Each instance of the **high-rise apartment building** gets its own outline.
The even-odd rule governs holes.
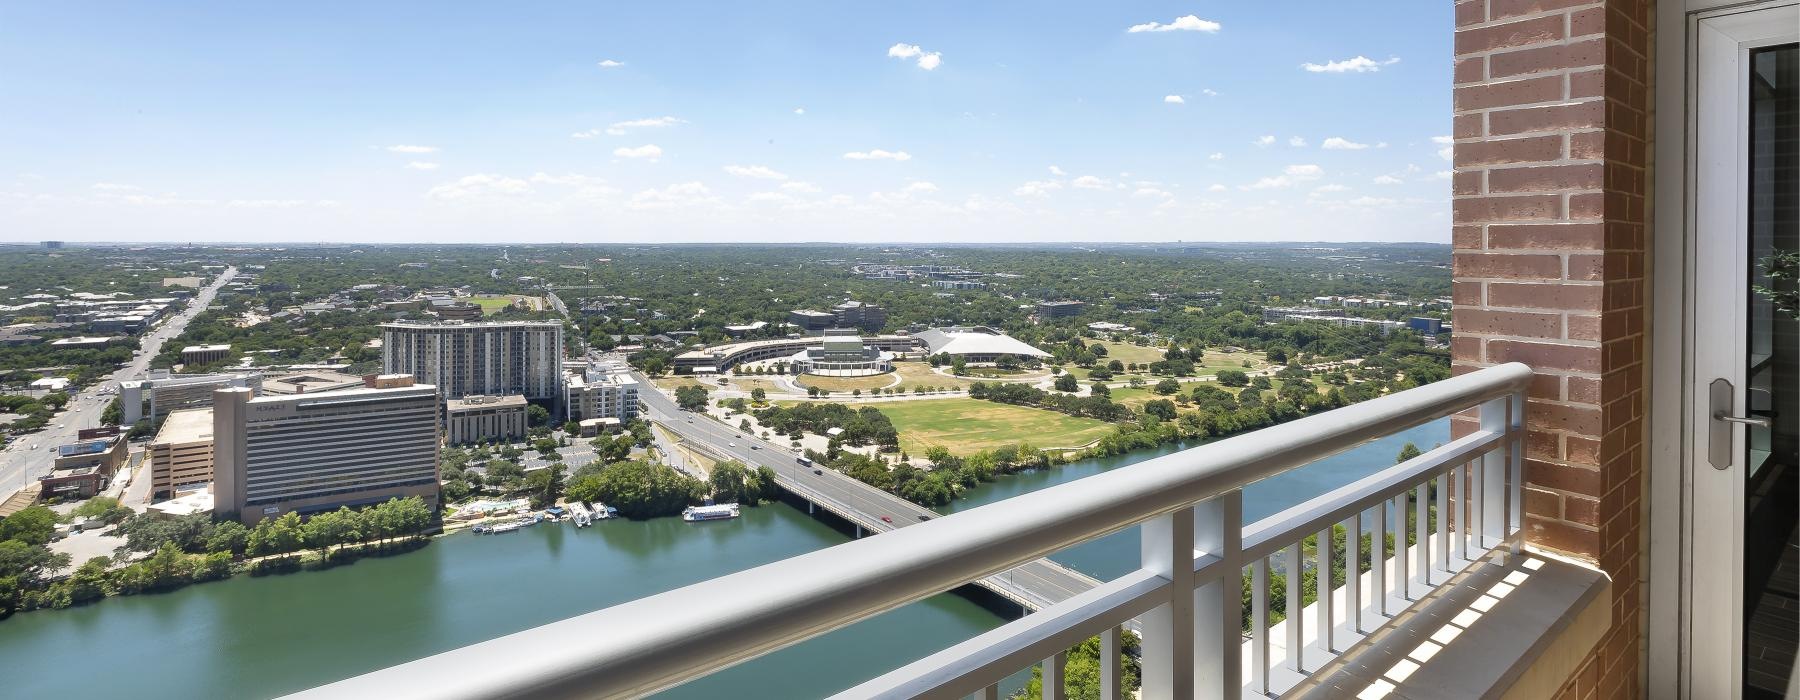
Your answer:
[[[252,398],[249,389],[233,388],[217,391],[213,407],[214,513],[235,517],[248,524],[289,512],[307,513],[373,504],[393,498],[419,496],[435,509],[438,497],[439,396],[436,386],[414,383],[410,377],[385,376],[371,381],[369,387],[326,392]]]
[[[614,418],[623,423],[637,417],[639,404],[638,394],[639,386],[623,363],[602,363],[589,366],[579,373],[572,373],[566,378],[565,420],[579,422],[603,418]]]
[[[445,323],[437,324],[404,322],[383,324],[383,370],[389,374],[412,374],[420,382],[437,386],[445,399],[474,395],[521,395],[529,399],[560,399],[563,326],[555,321],[523,321],[519,322]]]

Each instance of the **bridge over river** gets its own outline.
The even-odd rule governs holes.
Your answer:
[[[829,469],[800,465],[790,451],[704,416],[682,411],[669,396],[654,387],[646,377],[635,375],[643,389],[638,394],[650,417],[700,451],[719,459],[737,460],[752,467],[767,466],[775,472],[778,484],[790,493],[855,525],[860,532],[880,533],[939,517],[938,513]],[[1097,586],[1099,581],[1046,558],[1027,563],[977,582],[980,586],[1031,611],[1039,610]]]

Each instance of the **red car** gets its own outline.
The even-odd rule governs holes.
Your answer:
[[[881,519],[883,522],[891,524],[893,522],[890,516],[881,516]]]

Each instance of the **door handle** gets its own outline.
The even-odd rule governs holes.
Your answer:
[[[1744,420],[1731,415],[1734,405],[1734,387],[1726,378],[1717,378],[1709,384],[1708,392],[1710,415],[1713,420],[1709,421],[1707,433],[1708,445],[1708,461],[1715,470],[1726,470],[1733,464],[1733,421],[1726,418]]]
[[[1742,417],[1729,415],[1725,410],[1719,410],[1714,412],[1712,416],[1713,420],[1764,428],[1770,428],[1772,424],[1770,419],[1761,417]]]

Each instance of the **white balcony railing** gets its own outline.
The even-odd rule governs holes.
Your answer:
[[[1102,638],[1102,697],[1121,697],[1117,650],[1122,627],[1135,620],[1143,638],[1140,662],[1143,698],[1227,697],[1283,691],[1460,569],[1497,547],[1518,548],[1524,396],[1531,370],[1514,362],[1213,443],[959,513],[593,612],[307,691],[299,696],[404,698],[631,697],[653,693],[1133,525],[1141,525],[1140,569],[841,693],[844,698],[996,698],[1003,678],[1041,662],[1047,698],[1060,698],[1064,651],[1097,634]],[[1421,423],[1473,409],[1480,421],[1477,431],[1248,526],[1241,525],[1244,486]],[[1310,558],[1319,573],[1332,571],[1331,530],[1340,523],[1348,533],[1369,532],[1376,547],[1367,576],[1346,575],[1342,587],[1320,574],[1312,624],[1305,622],[1301,572]],[[1271,630],[1267,583],[1275,557],[1287,573],[1285,623]],[[1243,628],[1242,576],[1247,567],[1253,580],[1248,640]],[[1346,537],[1346,562],[1359,561],[1361,537]],[[1415,545],[1405,544],[1409,501]],[[1316,533],[1319,545],[1308,555],[1301,543]]]

